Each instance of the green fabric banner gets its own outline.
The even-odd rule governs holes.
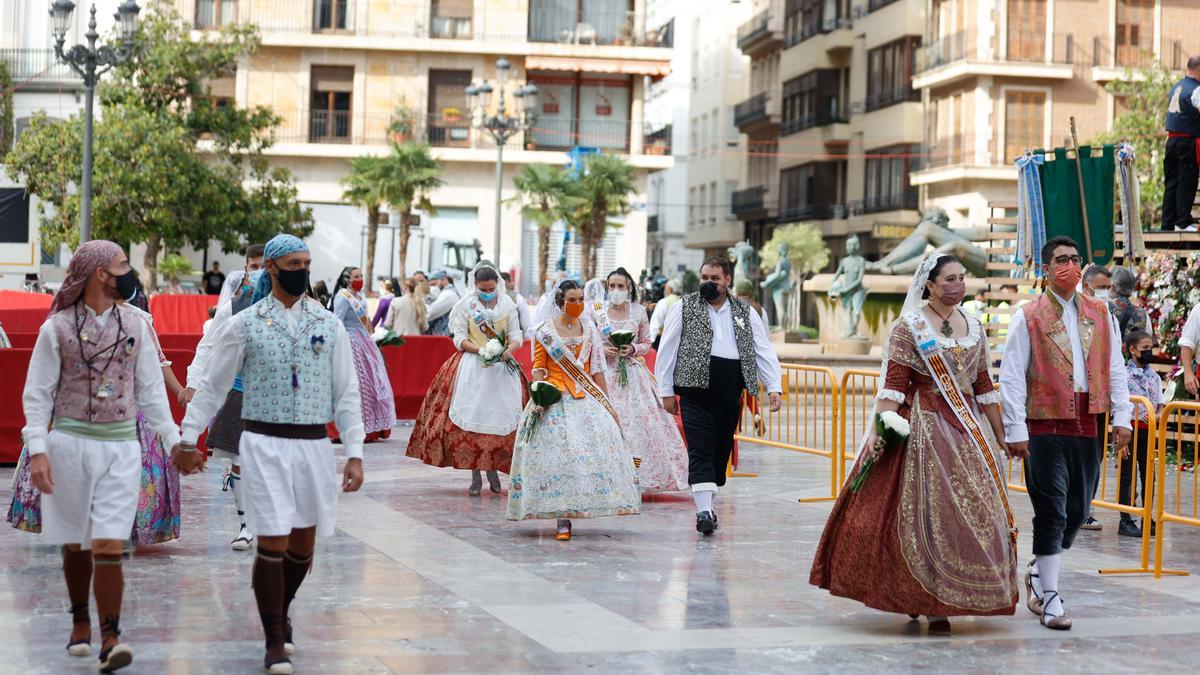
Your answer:
[[[1040,174],[1046,220],[1046,237],[1068,236],[1079,244],[1080,253],[1088,263],[1107,264],[1114,255],[1114,184],[1115,162],[1114,145],[1103,145],[1101,156],[1092,156],[1093,147],[1080,146],[1080,163],[1083,169],[1083,182],[1087,200],[1087,210],[1092,249],[1090,257],[1084,250],[1085,242],[1077,167],[1073,157],[1069,157],[1066,148],[1056,148],[1045,156],[1047,160],[1041,167]],[[1046,151],[1034,150],[1039,154]]]

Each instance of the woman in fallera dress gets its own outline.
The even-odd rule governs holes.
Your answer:
[[[362,272],[358,267],[346,267],[339,276],[329,308],[344,324],[349,335],[359,388],[363,421],[367,442],[388,438],[395,423],[395,407],[394,398],[382,353],[372,339],[371,322],[367,315],[368,303],[362,292],[364,282]],[[331,423],[331,436],[335,431]]]
[[[952,256],[934,253],[919,267],[900,317],[892,326],[884,353],[883,378],[876,400],[876,412],[895,411],[910,423],[907,442],[875,453],[876,431],[872,422],[849,479],[853,480],[869,457],[876,457],[859,492],[844,486],[828,519],[811,572],[809,583],[880,610],[928,617],[930,633],[949,633],[951,615],[1012,615],[1019,597],[1015,552],[1016,532],[999,468],[998,451],[1004,448],[998,396],[990,377],[988,343],[980,322],[958,307],[965,293],[965,268]]]
[[[606,339],[604,346],[606,361],[605,378],[610,399],[620,418],[621,429],[632,453],[640,459],[637,475],[641,491],[647,493],[688,490],[688,459],[687,450],[674,417],[662,408],[653,377],[644,360],[652,347],[648,318],[643,306],[637,302],[637,290],[630,274],[622,266],[607,276],[608,301],[593,306],[594,316],[603,336],[607,337],[618,330],[634,333],[634,343],[618,348]],[[623,361],[625,377],[621,375]]]
[[[434,466],[472,470],[472,480],[468,492],[469,496],[480,496],[482,485],[481,471],[486,471],[491,492],[499,495],[503,490],[497,473],[509,473],[516,431],[525,397],[524,375],[507,363],[515,363],[514,354],[523,342],[516,305],[507,295],[498,271],[489,263],[481,262],[471,273],[466,286],[474,291],[464,295],[449,313],[449,325],[457,352],[446,361],[435,378],[422,404],[406,454]],[[490,340],[501,337],[508,342],[503,354],[495,363],[486,363],[481,353]]]
[[[538,324],[534,330],[533,378],[552,383],[561,393],[561,400],[542,411],[530,404],[524,414],[540,416],[530,437],[518,436],[513,459],[507,514],[509,520],[556,519],[558,541],[571,540],[573,519],[636,514],[641,509],[632,456],[620,430],[617,415],[606,394],[604,340],[586,313],[583,292],[575,281],[562,281],[555,292],[556,315]]]

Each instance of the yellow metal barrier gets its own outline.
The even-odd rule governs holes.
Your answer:
[[[830,460],[830,496],[800,500],[805,501],[822,501],[836,498],[838,488],[837,453],[838,386],[834,373],[829,368],[788,364],[782,364],[782,390],[783,406],[773,414],[764,399],[759,407],[762,425],[757,429],[749,406],[744,409],[736,440],[819,456]]]
[[[839,455],[837,462],[837,478],[835,492],[845,483],[847,470],[846,463],[857,459],[859,435],[866,427],[874,411],[874,397],[877,390],[880,376],[879,371],[857,370],[850,369],[844,372],[841,383],[839,439],[838,443]]]
[[[1175,523],[1200,528],[1200,477],[1196,471],[1197,449],[1200,445],[1200,402],[1173,401],[1165,406],[1157,436],[1156,453],[1156,483],[1160,488],[1151,493],[1155,497],[1154,520],[1157,524],[1154,573],[1157,578],[1163,575],[1186,575],[1187,571],[1163,570],[1163,541],[1167,523]],[[1166,471],[1168,460],[1167,446],[1169,441],[1173,442],[1176,459],[1175,481],[1168,481]],[[1184,463],[1191,464],[1191,480],[1184,482]],[[1189,482],[1191,489],[1190,507],[1183,499],[1185,489]],[[1167,492],[1173,491],[1173,499],[1168,499]],[[1185,451],[1185,441],[1189,449],[1191,453]]]

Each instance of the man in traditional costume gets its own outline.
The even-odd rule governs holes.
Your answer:
[[[1075,241],[1061,236],[1049,239],[1040,253],[1049,291],[1014,314],[1009,327],[1000,378],[1005,437],[1011,454],[1024,457],[1025,481],[1033,507],[1033,551],[1035,558],[1026,571],[1027,605],[1047,628],[1062,630],[1071,628],[1058,587],[1062,555],[1088,517],[1100,467],[1103,415],[1111,412],[1112,434],[1118,450],[1130,441],[1132,409],[1118,331],[1111,320],[1106,304],[1074,292],[1081,277],[1081,261]]]
[[[41,327],[30,362],[23,398],[26,425],[22,431],[29,454],[32,483],[42,492],[43,534],[47,543],[63,545],[63,567],[74,623],[67,649],[72,656],[91,655],[88,589],[92,585],[101,626],[100,672],[111,672],[131,664],[132,648],[119,642],[119,623],[123,591],[122,548],[133,527],[138,504],[142,466],[141,448],[137,434],[137,414],[140,408],[150,428],[172,449],[179,443],[179,431],[172,418],[157,351],[148,326],[131,308],[116,302],[131,295],[137,281],[121,248],[113,242],[95,239],[78,247],[46,321]]]
[[[351,346],[344,325],[306,294],[311,257],[305,244],[293,235],[278,235],[265,246],[266,273],[258,278],[251,306],[220,327],[214,339],[213,352],[223,357],[210,363],[210,372],[187,410],[177,462],[184,473],[193,472],[200,461],[194,444],[209,420],[225,400],[238,372],[242,374],[244,430],[240,439],[239,455],[246,488],[248,524],[258,539],[252,582],[266,639],[265,669],[272,674],[293,673],[290,656],[294,651],[288,609],[311,566],[316,537],[334,534],[337,481],[334,453],[324,425],[335,420],[348,456],[342,482],[343,491],[356,491],[362,484],[362,449],[364,434]]]
[[[701,267],[701,284],[698,292],[688,295],[671,307],[667,316],[656,362],[656,377],[664,408],[674,415],[682,408],[682,421],[689,453],[689,480],[697,510],[697,531],[709,536],[719,527],[713,504],[717,493],[726,481],[726,472],[741,411],[741,394],[744,389],[752,397],[758,397],[761,382],[768,390],[772,413],[781,408],[781,369],[760,316],[747,304],[735,298],[731,292],[732,272],[729,260],[712,256]]]

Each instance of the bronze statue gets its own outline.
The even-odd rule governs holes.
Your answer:
[[[858,328],[862,315],[863,306],[868,292],[864,284],[864,278],[868,266],[861,253],[860,241],[855,234],[846,239],[846,256],[840,261],[827,294],[832,298],[840,298],[848,317],[844,338],[861,338]]]

